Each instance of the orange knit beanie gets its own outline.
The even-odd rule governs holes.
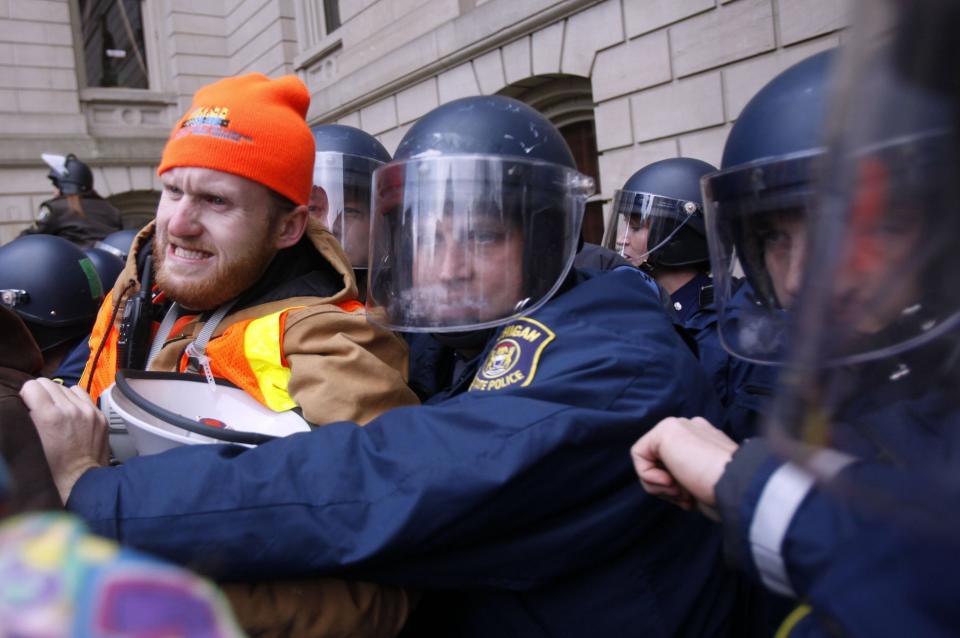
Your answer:
[[[273,80],[260,73],[224,78],[197,91],[190,108],[175,126],[163,152],[158,174],[178,166],[207,168],[237,175],[259,183],[277,192],[297,204],[307,204],[311,190],[315,147],[313,136],[305,120],[311,96],[302,82],[292,74]]]

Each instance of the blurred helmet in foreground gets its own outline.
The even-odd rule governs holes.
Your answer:
[[[957,119],[960,114],[960,58],[953,37],[960,25],[960,4],[938,0],[872,1],[860,3],[848,47],[837,66],[837,88],[827,119],[827,152],[817,172],[818,204],[808,220],[808,253],[795,306],[791,355],[770,431],[791,455],[807,463],[810,451],[825,445],[888,469],[896,479],[880,476],[857,482],[855,469],[838,491],[852,506],[920,536],[930,530],[960,530],[960,519],[949,505],[960,493],[960,290],[960,169]],[[807,466],[815,473],[821,469],[811,461]]]

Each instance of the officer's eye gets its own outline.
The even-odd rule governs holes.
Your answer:
[[[792,243],[792,237],[789,233],[776,229],[771,229],[761,235],[761,244],[766,252],[776,252],[789,250]]]
[[[506,236],[506,232],[499,230],[474,230],[469,233],[469,239],[472,243],[480,245],[491,245],[503,241]]]
[[[173,185],[164,185],[164,190],[168,193],[173,196],[178,196],[182,195],[183,191],[177,187]]]
[[[226,200],[218,196],[213,195],[209,195],[205,198],[209,203],[215,206],[223,206],[227,204]]]

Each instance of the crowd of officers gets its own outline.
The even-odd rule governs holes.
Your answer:
[[[66,509],[72,514],[11,518],[0,527],[0,570],[58,582],[55,597],[0,592],[0,627],[68,634],[314,636],[946,636],[960,633],[955,597],[958,475],[953,453],[960,416],[960,310],[957,201],[960,97],[952,35],[960,10],[947,0],[859,4],[846,48],[813,55],[778,74],[744,108],[726,140],[720,168],[694,158],[669,158],[641,167],[615,192],[605,246],[584,246],[579,230],[593,180],[579,173],[560,132],[542,114],[508,97],[469,97],[441,105],[413,124],[392,156],[372,137],[350,126],[305,124],[309,95],[299,79],[246,75],[203,87],[171,134],[158,170],[164,188],[156,219],[141,231],[120,231],[119,214],[95,193],[90,169],[74,156],[44,156],[57,192],[25,235],[0,248],[0,370],[3,509],[8,514]],[[197,444],[117,462],[101,406],[118,377],[130,369],[228,381],[274,412],[294,411],[311,431],[284,437],[261,430],[257,445]],[[32,560],[41,545],[58,559]]]

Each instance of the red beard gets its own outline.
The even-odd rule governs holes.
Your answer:
[[[259,243],[249,246],[247,252],[229,256],[217,253],[216,274],[201,281],[184,282],[169,276],[164,267],[169,241],[166,237],[161,238],[158,232],[153,249],[157,283],[160,288],[168,297],[185,308],[200,311],[213,309],[234,298],[253,285],[260,278],[277,252],[268,242]],[[210,252],[202,247],[182,246],[185,248]]]

